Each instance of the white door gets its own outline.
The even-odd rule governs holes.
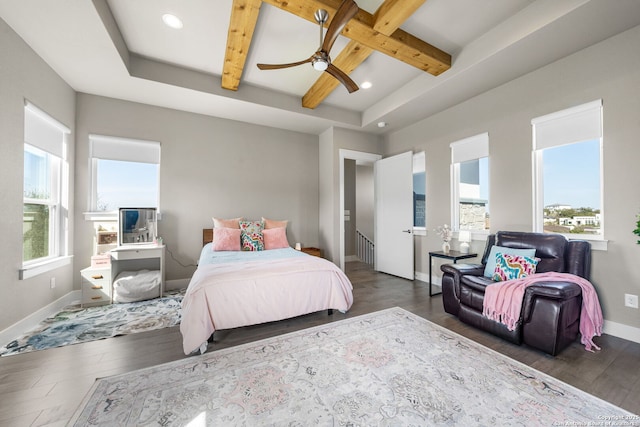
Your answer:
[[[375,270],[412,280],[414,279],[413,207],[413,155],[411,151],[377,161],[374,165],[375,197]]]

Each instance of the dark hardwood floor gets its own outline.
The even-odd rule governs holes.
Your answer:
[[[346,315],[335,311],[330,317],[326,312],[316,313],[289,320],[231,330],[216,332],[216,341],[208,351],[212,351],[309,327],[396,306],[401,307],[519,361],[524,363],[636,414],[640,414],[640,344],[606,335],[595,340],[603,349],[595,353],[586,352],[578,341],[555,358],[527,347],[514,345],[468,326],[444,312],[440,296],[428,297],[428,284],[417,281],[410,281],[374,272],[363,263],[348,263],[347,272],[354,286],[354,305]],[[178,327],[1,358],[0,359],[0,426],[65,425],[94,383],[96,378],[119,374],[183,358],[180,333]]]

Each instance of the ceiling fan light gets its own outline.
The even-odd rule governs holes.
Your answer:
[[[372,83],[370,81],[366,81],[362,83],[361,86],[362,89],[368,89],[372,87]]]
[[[172,14],[164,14],[162,17],[163,22],[168,26],[175,29],[181,29],[183,26],[183,22],[176,16]]]
[[[321,59],[317,59],[313,61],[312,60],[312,65],[315,70],[320,71],[325,71],[328,67],[328,63],[325,61]]]

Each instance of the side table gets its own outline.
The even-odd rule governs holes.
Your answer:
[[[440,251],[429,252],[429,296],[439,295],[443,292],[432,293],[432,258],[441,258],[451,260],[455,263],[459,260],[477,257],[478,253],[463,253],[459,251],[451,250],[447,253]]]

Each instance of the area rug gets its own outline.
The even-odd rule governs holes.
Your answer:
[[[71,421],[72,426],[144,426],[148,425],[185,426],[223,425],[228,426],[282,425],[295,426],[424,426],[437,425],[486,426],[591,425],[609,419],[639,420],[634,415],[467,339],[400,308],[393,308],[235,347],[228,348],[117,376],[97,380]]]
[[[0,356],[14,355],[32,351],[62,346],[152,330],[179,325],[181,318],[181,302],[185,292],[177,292],[161,298],[137,302],[108,305],[84,308],[77,306],[71,306],[40,323],[37,327],[12,341],[0,349]]]

